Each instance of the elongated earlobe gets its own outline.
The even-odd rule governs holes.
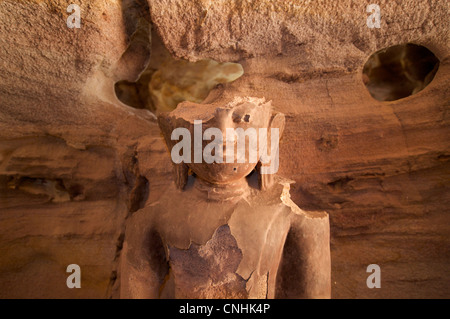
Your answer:
[[[258,182],[260,190],[267,190],[273,185],[274,181],[274,174],[262,174],[263,167],[266,172],[271,165],[271,163],[264,164],[260,161],[257,165],[258,178]],[[280,113],[275,113],[272,117],[269,125],[268,132],[268,136],[267,140],[271,142],[271,129],[276,127],[279,131],[279,140],[284,132],[285,124],[285,118],[284,114]],[[272,145],[270,148],[270,152],[274,151],[278,153],[279,149],[272,149]],[[272,154],[269,156],[273,156]],[[279,145],[276,146],[279,147]]]
[[[256,168],[258,175],[258,183],[259,189],[263,191],[268,189],[273,185],[274,181],[274,174],[262,174],[261,171],[262,167],[266,166],[270,166],[270,164],[264,164],[260,162],[259,161]]]
[[[188,173],[189,169],[187,165],[183,163],[177,164],[173,164],[173,171],[176,187],[181,190],[183,190],[187,183],[188,177]]]
[[[277,113],[272,116],[270,124],[270,128],[278,128],[279,130],[279,138],[281,139],[282,136],[285,128],[285,115],[282,113]]]

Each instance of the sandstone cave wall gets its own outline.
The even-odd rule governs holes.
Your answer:
[[[158,32],[167,48],[176,57],[194,61],[205,58],[242,64],[245,74],[235,82],[225,85],[224,94],[264,97],[287,116],[287,125],[280,151],[280,174],[296,181],[291,191],[292,199],[303,209],[326,209],[331,219],[332,293],[333,298],[400,297],[448,297],[450,284],[449,266],[450,220],[448,209],[450,203],[449,54],[449,5],[444,1],[378,1],[383,13],[381,29],[367,29],[365,11],[368,1],[317,1],[306,4],[300,1],[224,1],[216,2],[178,0],[126,1],[75,1],[82,7],[82,29],[68,29],[66,23],[68,1],[18,1],[2,0],[0,6],[0,297],[107,297],[116,294],[117,258],[120,254],[124,222],[136,210],[157,200],[171,178],[170,160],[153,114],[146,109],[135,109],[119,102],[114,92],[114,83],[120,80],[136,81],[151,58],[150,24]],[[362,80],[362,67],[372,53],[385,47],[409,42],[427,46],[440,60],[439,70],[430,85],[415,95],[392,102],[380,102],[371,97]],[[73,262],[82,266],[82,289],[68,289],[65,284],[67,265]],[[366,266],[373,263],[381,265],[382,289],[366,288]]]

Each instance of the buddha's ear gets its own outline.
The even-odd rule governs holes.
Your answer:
[[[270,128],[278,128],[279,130],[279,138],[280,136],[280,139],[283,134],[285,127],[285,115],[282,113],[274,113],[272,116],[269,126],[269,135],[270,133]]]
[[[263,191],[268,189],[273,185],[274,181],[274,174],[262,174],[261,172],[261,168],[266,164],[263,164],[260,162],[259,161],[256,167],[256,168],[258,175],[258,185],[260,190]]]
[[[158,117],[158,123],[165,141],[170,155],[172,149],[175,144],[171,137],[173,129],[173,126],[170,118],[169,113],[161,113]],[[183,190],[187,182],[188,178],[188,173],[189,169],[187,165],[182,162],[178,164],[174,163],[172,160],[174,180],[177,188]]]
[[[162,113],[158,115],[158,123],[167,146],[169,148],[169,152],[174,145],[172,139],[171,141],[171,136],[173,129],[173,127],[171,119],[168,112],[164,113]]]
[[[173,165],[173,171],[175,183],[177,188],[181,190],[183,190],[187,184],[189,168],[188,167],[185,163],[182,163],[178,164],[172,163]]]
[[[264,164],[260,161],[257,165],[258,178],[258,182],[260,190],[266,190],[273,186],[274,180],[274,174],[268,174],[267,172],[269,167],[271,167],[272,163]],[[280,140],[284,131],[285,125],[285,118],[284,114],[280,113],[273,114],[269,125],[268,132],[268,141],[271,141],[271,129],[278,129],[278,137]],[[271,147],[270,153],[275,152],[278,154],[279,150],[279,146],[277,142],[276,149]],[[276,171],[278,169],[278,155],[276,165],[277,165]],[[264,170],[265,174],[262,174]]]

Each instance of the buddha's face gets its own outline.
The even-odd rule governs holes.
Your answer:
[[[272,113],[270,103],[265,103],[257,100],[244,100],[237,103],[231,103],[224,106],[195,104],[188,102],[181,103],[176,110],[170,113],[170,117],[177,127],[183,127],[189,130],[191,139],[191,153],[190,160],[186,165],[199,177],[211,183],[224,184],[239,180],[250,174],[257,164],[260,155],[259,142],[261,130],[270,130],[269,125]],[[237,129],[247,133],[244,138],[238,138],[234,133]],[[238,144],[242,144],[245,139],[245,147],[238,152]],[[200,152],[201,156],[199,161]]]
[[[222,135],[222,145],[215,147],[209,153],[215,158],[221,158],[223,163],[206,163],[207,159],[204,152],[206,147],[215,137],[202,141],[202,146],[203,158],[201,163],[195,163],[194,158],[187,164],[195,174],[205,180],[215,183],[226,183],[238,180],[250,174],[257,164],[259,156],[259,129],[268,130],[271,112],[269,107],[256,106],[249,102],[232,107],[219,107],[215,109],[212,117],[205,122],[202,122],[202,135],[210,128],[215,128],[219,129]],[[238,138],[234,133],[239,128],[246,132],[255,133],[252,135],[244,135],[240,142],[245,144],[243,151],[239,152],[237,148]],[[194,142],[191,147],[194,149]],[[253,148],[249,147],[253,143]],[[230,129],[234,130],[230,133]],[[252,156],[251,152],[255,152]]]

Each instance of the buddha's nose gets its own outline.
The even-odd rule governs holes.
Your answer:
[[[232,122],[232,110],[225,108],[217,108],[215,112],[215,116],[217,128],[219,128],[224,134],[226,130],[226,128],[231,128],[233,127]]]
[[[227,133],[227,129],[234,129],[234,125],[233,121],[232,116],[233,111],[228,108],[218,108],[215,112],[216,127],[221,131],[224,148],[233,150],[236,143],[235,135]]]

